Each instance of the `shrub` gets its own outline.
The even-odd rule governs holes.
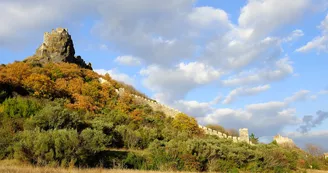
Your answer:
[[[47,105],[34,116],[28,120],[27,121],[25,125],[28,129],[32,130],[37,127],[41,128],[42,130],[59,129],[78,129],[83,128],[84,125],[85,127],[85,114],[77,112],[78,111],[72,111],[65,108],[60,103],[54,102],[52,103]]]
[[[39,111],[41,109],[42,105],[40,102],[40,100],[37,100],[32,98],[14,97],[15,98],[10,98],[5,100],[2,105],[4,114],[8,117],[15,118],[27,118],[33,115]]]

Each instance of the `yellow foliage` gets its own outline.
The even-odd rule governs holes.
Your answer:
[[[178,113],[172,122],[174,127],[182,131],[184,131],[191,135],[199,135],[203,132],[199,129],[196,119],[185,114],[181,113]]]

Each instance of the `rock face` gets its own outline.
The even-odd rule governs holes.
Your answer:
[[[25,61],[44,63],[54,62],[55,63],[62,62],[73,63],[77,64],[83,68],[92,69],[91,64],[86,64],[83,59],[79,56],[75,56],[75,51],[73,41],[67,29],[61,28],[57,28],[56,30],[52,30],[52,32],[45,32],[44,35],[43,42],[40,47],[36,50],[36,54],[29,58]]]

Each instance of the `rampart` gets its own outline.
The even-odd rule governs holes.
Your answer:
[[[234,142],[245,142],[249,144],[254,145],[250,142],[249,138],[248,129],[246,128],[239,129],[239,137],[235,136],[230,136],[228,135],[212,129],[199,125],[199,129],[200,127],[205,133],[205,134],[217,136],[217,137],[222,138],[230,139]],[[183,112],[178,111],[178,110],[152,100],[136,95],[132,94],[132,95],[136,100],[138,102],[142,103],[147,104],[157,111],[161,111],[165,113],[165,114],[169,116],[174,117],[178,114]],[[116,92],[120,95],[124,94],[125,92],[124,88],[121,88],[116,90]],[[100,79],[100,82],[104,83],[104,79]]]

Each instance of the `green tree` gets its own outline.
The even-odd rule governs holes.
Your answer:
[[[251,133],[250,137],[249,138],[250,141],[254,144],[258,144],[258,142],[259,138],[256,138],[254,134],[255,133]]]

